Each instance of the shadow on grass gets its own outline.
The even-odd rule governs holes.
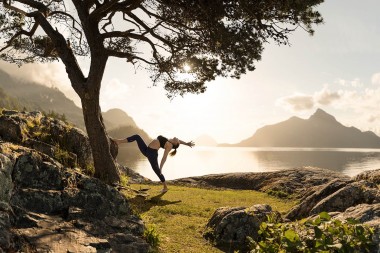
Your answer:
[[[144,196],[138,195],[131,199],[130,198],[130,203],[140,212],[138,213],[143,213],[149,211],[152,207],[157,206],[163,206],[180,203],[182,202],[182,200],[172,201],[167,200],[163,200],[162,197],[166,192],[165,193],[161,193],[150,198],[146,198],[146,196]]]

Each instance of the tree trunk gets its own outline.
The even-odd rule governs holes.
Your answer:
[[[84,119],[87,132],[91,146],[95,169],[95,174],[94,176],[109,184],[116,183],[120,181],[120,174],[115,162],[111,154],[110,149],[110,140],[105,130],[103,122],[100,108],[99,103],[99,96],[95,97],[95,99],[92,95],[90,99],[89,97],[82,98],[82,103]]]

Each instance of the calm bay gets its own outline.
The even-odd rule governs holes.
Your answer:
[[[380,168],[380,149],[358,149],[336,148],[262,148],[240,147],[197,147],[191,148],[184,147],[179,149],[176,156],[172,157],[169,156],[163,168],[163,173],[168,180],[172,179],[210,174],[228,173],[235,172],[266,172],[307,166],[323,168],[336,171],[350,176],[354,176],[363,171],[376,169]],[[130,147],[121,147],[117,159],[119,163],[133,169],[142,175],[157,182],[158,179],[151,168],[147,159],[140,153],[138,149]],[[162,148],[159,152],[159,163],[163,153]]]

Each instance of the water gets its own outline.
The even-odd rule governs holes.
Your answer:
[[[333,170],[351,176],[353,176],[363,171],[376,169],[380,168],[380,149],[349,149],[315,148],[256,148],[234,147],[197,147],[191,148],[184,147],[179,149],[176,156],[172,157],[168,156],[162,172],[168,180],[172,179],[210,174],[226,173],[233,172],[263,172],[274,171],[305,166],[311,166]],[[131,147],[120,147],[119,154],[117,160],[120,163],[134,169],[142,175],[155,181],[158,180],[146,158],[140,154],[139,150]],[[159,152],[159,164],[163,153],[162,148]]]

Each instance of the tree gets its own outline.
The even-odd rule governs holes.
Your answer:
[[[108,182],[118,181],[119,177],[115,163],[109,150],[110,142],[105,130],[99,104],[99,94],[103,75],[107,61],[111,57],[125,58],[128,63],[149,69],[154,84],[163,83],[169,97],[188,93],[201,93],[205,91],[207,82],[214,80],[217,76],[238,78],[247,72],[255,69],[255,62],[260,60],[265,43],[272,42],[288,45],[288,37],[294,30],[301,28],[313,35],[312,25],[322,23],[322,16],[314,8],[324,0],[321,0],[158,0],[0,0],[0,59],[17,64],[60,60],[64,64],[72,86],[81,99],[85,123],[93,153],[96,176]],[[90,68],[88,73],[84,73],[77,61],[77,57],[90,56]],[[192,69],[185,79],[178,74],[190,69]]]

